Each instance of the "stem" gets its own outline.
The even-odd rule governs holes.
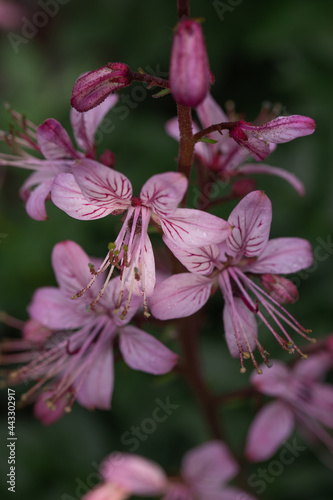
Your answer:
[[[189,384],[192,388],[202,408],[212,435],[216,439],[222,439],[217,413],[217,402],[214,395],[211,393],[204,380],[201,373],[199,355],[198,328],[199,330],[198,314],[179,321],[179,339],[182,351],[183,359],[183,372]]]
[[[214,124],[196,133],[193,137],[193,139],[195,143],[199,141],[202,138],[215,131],[221,132],[221,130],[230,130],[236,127],[239,123],[239,121],[234,121],[232,122],[223,122],[218,124]]]
[[[177,5],[178,19],[180,20],[183,18],[188,18],[190,14],[189,5],[189,0],[177,0]]]
[[[178,171],[186,176],[189,180],[194,156],[194,144],[192,126],[191,108],[183,106],[184,105],[177,104],[178,119],[180,139],[179,144]],[[186,200],[187,193],[186,193],[183,200],[183,205],[185,204]]]
[[[169,81],[165,79],[148,74],[147,73],[131,72],[131,76],[133,80],[143,82],[149,84],[147,85],[151,87],[153,86],[157,86],[165,88],[169,88]]]

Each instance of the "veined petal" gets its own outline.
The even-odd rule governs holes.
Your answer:
[[[249,352],[249,350],[254,351],[256,344],[255,340],[257,337],[257,324],[255,316],[243,302],[240,298],[234,297],[233,300],[233,305],[226,302],[223,311],[223,318],[226,341],[231,355],[234,357],[239,357],[240,353],[236,338],[238,338],[242,351]]]
[[[43,122],[38,128],[36,133],[38,146],[39,146],[43,155],[47,159],[77,158],[80,158],[73,146],[70,138],[67,132],[57,120],[51,118]]]
[[[99,206],[90,203],[83,194],[73,175],[69,173],[63,173],[57,175],[52,186],[51,195],[52,202],[60,209],[67,213],[69,216],[79,220],[92,220],[104,217],[111,214],[114,210],[114,208]]]
[[[110,210],[125,210],[130,204],[132,196],[132,187],[130,181],[122,174],[93,160],[87,159],[83,159],[77,164],[73,170],[73,174],[86,200],[93,205],[100,207],[104,207]]]
[[[270,240],[258,257],[256,261],[249,265],[247,268],[250,272],[258,273],[289,274],[311,266],[313,261],[313,256],[310,243],[306,240],[301,238],[290,238],[278,238]]]
[[[154,212],[161,217],[165,217],[174,213],[182,199],[186,191],[188,184],[186,177],[182,174],[177,172],[166,172],[166,173],[154,175],[145,183],[141,190],[140,197],[141,201]]]
[[[106,410],[111,408],[111,401],[114,384],[113,357],[111,346],[102,350],[91,365],[88,374],[83,373],[84,381],[77,392],[76,397],[77,401],[83,406],[89,409],[93,409],[97,408]],[[80,384],[80,378],[77,383]]]
[[[245,129],[251,131],[252,134],[266,141],[274,143],[283,143],[288,142],[296,138],[309,135],[313,133],[316,126],[314,120],[308,117],[299,115],[292,115],[288,116],[281,116],[260,126],[249,126]]]
[[[183,273],[172,276],[156,286],[153,296],[150,299],[150,307],[153,315],[157,318],[163,320],[189,316],[200,309],[208,301],[214,281],[206,277],[201,276],[188,273]]]
[[[104,460],[100,468],[103,479],[107,482],[116,484],[122,487],[127,491],[135,495],[160,495],[165,489],[167,485],[167,478],[163,470],[154,462],[145,459],[139,456],[133,454],[116,452],[112,454]]]
[[[199,210],[191,209],[181,209],[176,210],[172,216],[166,217],[160,220],[161,226],[164,233],[168,238],[172,240],[174,244],[184,248],[193,247],[199,247],[206,246],[218,243],[224,240],[230,235],[232,228],[230,224],[224,220],[211,214]]]
[[[26,204],[26,211],[30,217],[36,220],[47,220],[47,215],[45,207],[45,201],[49,194],[53,183],[53,179],[50,179],[43,182],[32,190]]]
[[[70,118],[76,141],[80,148],[85,152],[89,151],[94,145],[94,139],[98,128],[102,122],[105,116],[109,111],[118,101],[118,95],[113,94],[107,97],[101,104],[90,110],[84,113],[80,113],[75,109],[71,107]]]
[[[138,328],[131,326],[127,326],[121,329],[119,347],[125,362],[133,369],[151,373],[156,375],[168,373],[178,362],[178,356],[170,350],[154,337],[141,330]]]
[[[208,442],[189,451],[184,457],[182,464],[182,475],[191,486],[193,490],[204,493],[205,491],[209,493],[221,491],[222,484],[233,478],[237,473],[239,469],[238,465],[225,444],[220,441],[217,440]]]
[[[192,247],[187,249],[175,245],[172,240],[163,235],[163,241],[179,261],[191,272],[196,274],[209,275],[213,271],[214,267],[218,261],[218,259],[220,252],[218,245],[213,245],[205,247]]]
[[[77,328],[85,324],[86,318],[74,307],[72,302],[64,297],[60,290],[54,287],[44,287],[37,289],[33,296],[32,301],[28,307],[28,312],[31,318],[37,320],[43,325],[51,329],[56,330]]]
[[[280,168],[268,165],[262,164],[248,164],[250,163],[238,167],[237,172],[245,174],[264,174],[275,175],[284,179],[297,191],[300,196],[304,196],[305,192],[304,184],[292,173]]]
[[[256,416],[250,428],[247,439],[246,450],[245,452],[247,457],[251,462],[264,461],[270,458],[279,448],[291,433],[294,426],[294,418],[292,410],[283,402],[279,401],[274,401],[263,407]]]
[[[272,216],[272,207],[269,198],[261,191],[253,191],[244,197],[230,214],[228,221],[234,228],[227,240],[229,251],[229,255],[241,257],[242,256],[252,257],[257,256],[262,252],[268,241]]]

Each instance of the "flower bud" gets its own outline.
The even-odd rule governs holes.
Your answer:
[[[171,91],[175,100],[180,104],[185,106],[196,107],[203,101],[208,92],[211,81],[208,58],[201,26],[199,22],[192,20],[184,20],[179,23],[175,31],[171,53],[170,70],[169,78]]]
[[[105,100],[107,96],[131,84],[132,82],[131,72],[128,66],[122,63],[109,63],[108,65],[82,75],[76,82],[73,88],[71,100],[71,104],[78,112],[85,112],[95,107]]]
[[[292,303],[296,301],[298,297],[298,292],[296,287],[294,283],[287,279],[281,276],[272,274],[263,274],[260,278],[261,283],[272,297],[274,299],[281,304],[288,303]]]

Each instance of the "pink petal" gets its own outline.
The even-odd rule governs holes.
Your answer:
[[[299,115],[293,115],[289,116],[281,116],[260,126],[247,127],[247,131],[251,129],[251,133],[263,140],[274,143],[283,143],[288,142],[296,138],[309,135],[313,133],[316,126],[314,120],[308,117]]]
[[[106,348],[95,358],[89,370],[88,374],[83,373],[84,381],[82,385],[80,385],[80,378],[78,381],[80,388],[76,396],[77,401],[83,406],[89,409],[99,408],[100,409],[110,409],[111,405],[111,401],[114,384],[113,359],[113,354],[111,348]]]
[[[132,187],[130,181],[122,174],[93,160],[82,159],[73,170],[73,175],[83,194],[87,201],[96,206],[100,207],[104,207],[110,210],[125,210],[130,204],[132,196]]]
[[[272,216],[272,209],[270,199],[261,191],[253,191],[247,195],[242,199],[231,213],[228,221],[234,228],[227,240],[229,250],[228,255],[253,257],[258,255],[262,252],[268,241]]]
[[[246,491],[244,491],[234,487],[228,487],[223,489],[220,493],[216,493],[214,496],[205,498],[205,500],[257,500],[257,498],[251,495]]]
[[[89,264],[91,260],[80,246],[74,242],[69,240],[66,240],[55,245],[52,254],[52,263],[57,281],[64,296],[69,299],[85,287],[91,279]],[[81,300],[77,299],[77,301],[72,301],[73,307]]]
[[[100,469],[103,477],[106,482],[113,483],[122,487],[130,493],[137,495],[149,495],[156,496],[162,494],[167,485],[167,478],[163,470],[155,463],[136,455],[132,455],[128,453],[113,453],[103,462]]]
[[[255,315],[249,309],[240,298],[233,298],[234,309],[226,303],[223,310],[223,318],[226,342],[231,355],[234,357],[239,357],[240,353],[236,338],[239,338],[239,342],[243,351],[247,352],[255,350],[256,346],[255,340],[257,337],[257,324]],[[248,339],[249,347],[244,337],[244,336]]]
[[[228,481],[236,475],[239,469],[238,465],[225,444],[218,440],[208,442],[191,450],[184,457],[182,464],[182,475],[191,486],[194,491],[211,493],[220,491],[223,483]]]
[[[264,394],[282,398],[289,392],[288,389],[292,375],[289,369],[285,364],[280,361],[275,360],[271,360],[272,366],[269,368],[262,366],[263,372],[262,376],[253,371],[250,379],[252,384],[256,387],[256,389]]]
[[[77,311],[72,301],[66,300],[62,293],[59,289],[52,287],[45,287],[37,289],[34,294],[30,305],[29,305],[28,310],[30,317],[38,321],[43,325],[51,329],[56,330],[77,328],[83,325],[86,320],[84,316]]]
[[[332,362],[331,355],[329,352],[325,351],[317,354],[311,354],[307,360],[300,359],[295,365],[293,369],[293,372],[296,377],[308,383],[313,382],[321,381],[328,371]]]
[[[36,133],[38,146],[39,146],[43,155],[47,159],[77,158],[79,158],[79,155],[75,150],[67,132],[57,120],[51,118],[43,122],[38,128]]]
[[[159,216],[162,217],[170,215],[174,213],[182,199],[186,191],[188,185],[188,181],[184,175],[177,172],[168,172],[155,175],[148,180],[141,189],[140,198],[143,203]]]
[[[112,483],[106,483],[94,488],[83,496],[81,500],[128,500],[128,492],[122,488]]]
[[[126,326],[121,330],[119,347],[125,362],[133,369],[138,370],[157,375],[167,373],[178,363],[178,356],[166,347],[154,337],[135,327],[131,326]]]
[[[79,220],[92,220],[104,217],[111,214],[115,209],[112,207],[105,207],[92,204],[86,199],[82,192],[73,175],[69,173],[63,173],[57,175],[52,186],[51,195],[52,202],[60,209],[69,215],[69,216]]]
[[[279,401],[274,401],[265,406],[259,411],[251,425],[248,433],[245,453],[248,460],[252,462],[263,461],[267,460],[276,452],[291,433],[294,426],[294,418],[293,413],[289,407],[284,403]]]
[[[118,304],[121,288],[121,282],[119,277],[111,279],[104,292],[98,304],[103,307],[107,311],[111,311],[115,309]],[[129,323],[138,310],[142,302],[141,296],[137,296],[133,295],[131,299],[124,319],[120,319],[118,315],[114,314],[113,319],[114,323],[118,326],[123,326]],[[128,298],[129,292],[125,289],[122,293],[122,298],[119,307],[120,311],[122,311],[126,304]]]
[[[133,264],[129,268],[125,268],[123,272],[123,280],[128,289],[128,290],[133,289],[133,295],[142,296],[144,291],[146,297],[150,297],[153,293],[155,288],[156,279],[154,254],[151,242],[148,235],[141,235],[145,242],[143,252],[137,252],[137,255],[133,255]],[[141,281],[135,280],[133,286],[133,278],[134,266],[141,270]]]
[[[293,174],[283,169],[263,164],[248,164],[250,163],[238,167],[237,171],[246,175],[249,174],[264,174],[275,175],[284,179],[297,191],[300,196],[304,196],[305,190],[303,183]]]
[[[152,313],[156,318],[163,320],[190,316],[192,314],[197,311],[208,301],[214,281],[208,278],[193,274],[186,273],[174,275],[164,281],[155,287],[155,291],[149,302]]]
[[[193,247],[199,247],[206,246],[218,243],[226,239],[230,234],[232,229],[229,223],[222,219],[211,214],[199,210],[191,209],[177,209],[173,215],[160,220],[161,226],[164,233],[168,238],[172,240],[174,244],[184,248]]]
[[[248,270],[255,273],[262,273],[285,274],[293,273],[312,265],[313,261],[313,256],[310,243],[307,240],[299,238],[277,238],[269,241],[255,262],[246,267]]]
[[[53,178],[43,182],[32,190],[26,204],[26,210],[29,216],[36,220],[47,220],[47,215],[45,207],[45,203],[46,199],[50,193],[53,182]]]
[[[173,241],[168,238],[164,235],[163,240],[164,242],[179,261],[191,272],[196,274],[209,275],[213,271],[214,267],[218,261],[218,259],[220,252],[218,245],[213,245],[205,247],[193,247],[188,249],[182,248],[174,244]]]
[[[94,144],[95,135],[105,116],[109,111],[118,101],[118,95],[113,94],[107,97],[104,102],[92,109],[84,113],[80,113],[75,109],[71,107],[70,117],[76,141],[80,148],[85,152],[87,152],[93,148]]]

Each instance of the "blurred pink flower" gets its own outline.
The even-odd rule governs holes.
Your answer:
[[[139,456],[126,453],[112,453],[102,464],[100,469],[104,483],[84,496],[82,500],[122,500],[128,498],[132,495],[141,496],[162,496],[162,500],[237,500],[241,498],[248,500],[254,500],[254,497],[237,488],[227,486],[226,483],[234,477],[239,471],[238,465],[225,444],[220,441],[210,441],[189,451],[183,458],[181,468],[181,474],[179,478],[167,477],[164,472],[158,465]]]
[[[216,143],[197,142],[195,146],[195,154],[207,168],[220,174],[224,177],[228,176],[233,177],[238,175],[261,174],[277,175],[288,181],[300,195],[304,195],[304,187],[300,180],[293,174],[283,169],[264,164],[247,163],[252,154],[257,161],[262,160],[275,150],[277,143],[289,141],[297,137],[313,133],[315,124],[311,118],[294,116],[280,117],[261,126],[256,126],[242,122],[231,132],[223,131],[222,135],[216,131],[206,135]],[[212,125],[230,121],[230,119],[209,93],[205,99],[196,109],[201,124],[204,129]],[[178,118],[173,118],[166,123],[166,131],[172,137],[178,140],[179,136]],[[194,123],[194,133],[199,131],[198,126]]]
[[[89,112],[82,114],[72,108],[70,115],[71,122],[75,138],[80,150],[75,150],[68,134],[59,122],[53,118],[45,120],[41,125],[37,126],[15,111],[11,110],[12,117],[20,130],[15,136],[14,132],[7,133],[0,131],[0,140],[4,141],[10,147],[14,154],[0,153],[0,166],[14,166],[34,171],[24,183],[20,191],[20,196],[26,203],[26,209],[29,216],[37,220],[43,220],[47,219],[45,207],[45,202],[49,197],[50,192],[55,176],[61,172],[70,172],[77,160],[85,157],[92,158],[96,157],[95,144],[95,135],[106,114],[117,102],[118,96],[110,96],[102,105]],[[35,154],[44,156],[39,159]]]
[[[310,443],[315,444],[319,441],[323,442],[333,454],[333,437],[324,427],[333,428],[333,387],[322,380],[327,371],[332,367],[333,354],[329,350],[311,355],[307,361],[299,360],[292,369],[278,361],[274,361],[272,366],[261,378],[255,373],[251,375],[251,382],[259,392],[274,397],[275,401],[268,403],[258,412],[248,432],[246,448],[246,455],[249,460],[254,462],[267,460],[275,453],[292,432],[295,426]]]
[[[22,17],[27,14],[26,8],[17,2],[11,1],[0,0],[0,28],[5,30],[14,29],[18,27],[22,24]]]
[[[110,408],[114,382],[113,365],[113,345],[118,337],[120,352],[127,365],[134,369],[157,375],[169,372],[177,364],[178,357],[154,337],[137,328],[128,324],[141,305],[138,297],[134,298],[128,308],[126,319],[122,319],[116,311],[121,283],[118,277],[109,282],[97,307],[93,310],[88,307],[98,286],[98,279],[87,292],[87,298],[76,301],[71,300],[71,296],[89,280],[91,261],[79,245],[71,241],[64,241],[55,246],[52,255],[52,263],[59,287],[45,287],[37,290],[28,309],[31,318],[34,322],[25,333],[25,337],[36,339],[32,344],[25,339],[7,342],[2,351],[15,351],[12,355],[2,356],[2,363],[20,363],[21,367],[9,373],[8,384],[37,380],[36,384],[24,394],[23,399],[28,400],[44,386],[47,390],[38,399],[34,413],[46,424],[51,423],[71,407],[75,399],[82,405],[90,409],[97,408],[106,409]],[[41,325],[49,331],[45,338],[41,337],[37,325]],[[127,302],[127,293],[123,292],[122,301]]]
[[[311,265],[313,258],[309,242],[300,238],[279,238],[268,240],[272,216],[271,202],[262,191],[252,191],[240,201],[228,218],[233,230],[226,240],[220,244],[194,249],[178,248],[170,242],[164,240],[174,254],[192,274],[183,273],[172,276],[157,286],[150,302],[152,314],[162,320],[188,316],[199,310],[208,300],[212,292],[218,284],[221,289],[225,303],[223,317],[227,345],[232,356],[241,358],[241,372],[245,372],[244,359],[251,358],[256,369],[261,372],[252,351],[257,347],[265,363],[269,364],[266,352],[257,338],[257,317],[264,323],[285,350],[302,354],[283,325],[282,321],[306,339],[310,340],[306,334],[310,331],[302,327],[280,304],[282,298],[286,298],[280,289],[270,295],[257,285],[253,278],[254,276],[284,274],[293,273]],[[285,338],[281,337],[269,322],[267,316],[271,317]],[[278,293],[279,301],[275,299]]]

